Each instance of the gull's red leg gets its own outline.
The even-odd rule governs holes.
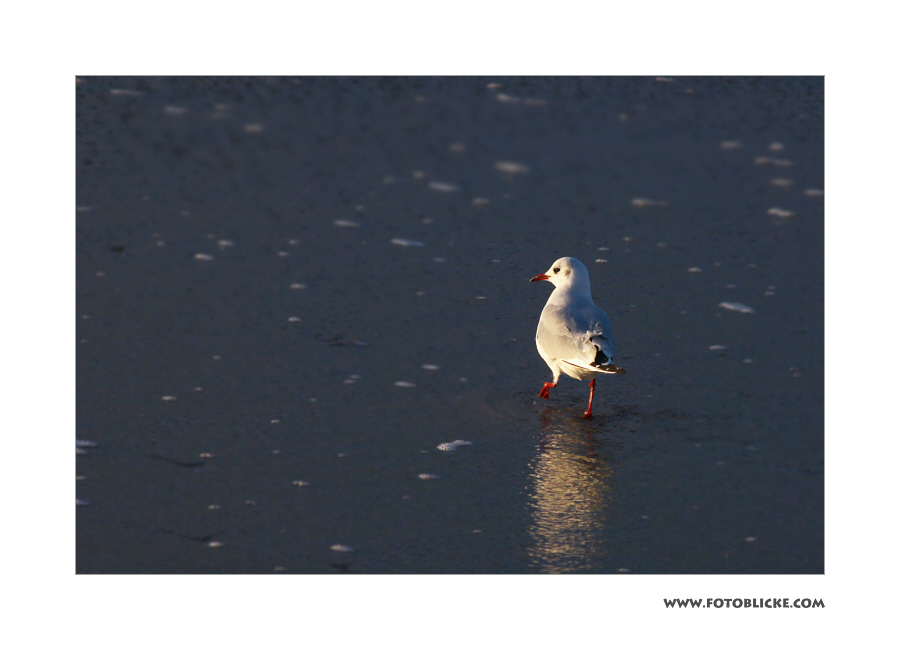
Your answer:
[[[583,418],[592,418],[592,404],[593,400],[595,383],[595,378],[590,383],[590,392],[589,403],[588,407],[583,416]]]
[[[538,396],[545,399],[549,399],[549,389],[557,387],[557,383],[545,382]]]

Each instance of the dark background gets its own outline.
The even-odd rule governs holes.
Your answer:
[[[77,87],[77,433],[99,445],[76,458],[78,477],[77,568],[78,573],[608,573],[822,573],[823,560],[823,198],[823,156],[823,80],[819,78],[80,78]],[[536,396],[551,374],[533,346],[534,329],[551,287],[527,282],[563,254],[580,258],[590,269],[594,297],[613,319],[624,376],[598,377],[593,421],[582,420],[588,386],[564,376],[548,402]],[[722,301],[750,305],[753,314],[722,309]],[[436,446],[456,439],[473,443],[443,452]],[[528,171],[502,171],[501,160],[523,164]],[[392,245],[394,238],[414,240],[423,246]]]

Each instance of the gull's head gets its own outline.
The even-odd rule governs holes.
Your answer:
[[[572,257],[564,257],[555,261],[547,271],[532,278],[531,282],[546,280],[558,288],[565,288],[570,290],[590,292],[588,271],[582,262]]]

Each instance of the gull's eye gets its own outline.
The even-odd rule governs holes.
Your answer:
[[[560,269],[561,268],[557,267],[553,269],[554,274],[555,273],[559,273]]]

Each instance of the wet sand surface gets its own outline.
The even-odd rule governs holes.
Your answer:
[[[77,436],[97,444],[76,459],[78,573],[823,573],[823,273],[823,82],[820,78],[303,79],[85,78],[77,83]],[[583,420],[589,385],[564,377],[546,402],[537,393],[552,376],[533,345],[536,323],[552,286],[528,281],[564,254],[582,259],[590,271],[593,297],[612,319],[624,376],[598,376],[593,420]]]

